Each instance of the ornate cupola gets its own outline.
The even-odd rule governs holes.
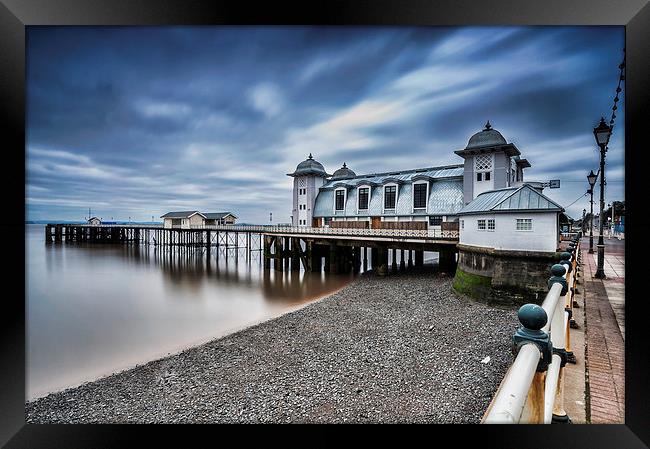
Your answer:
[[[318,176],[329,177],[330,175],[326,173],[324,167],[321,163],[314,159],[311,153],[310,153],[307,159],[298,164],[298,165],[293,173],[287,174],[289,176],[296,177],[310,175],[314,175]]]
[[[493,128],[488,120],[483,130],[475,134],[470,138],[468,143],[466,149],[480,148],[485,147],[490,147],[498,145],[506,145],[507,143],[505,139],[500,132]]]
[[[334,180],[345,179],[353,178],[356,176],[355,172],[348,168],[345,162],[344,162],[342,167],[334,172],[330,180]]]
[[[489,119],[483,129],[471,136],[465,148],[454,152],[465,159],[463,186],[464,196],[464,204],[468,203],[481,193],[491,190],[513,186],[516,182],[523,178],[523,165],[514,159],[522,154],[513,143],[508,143],[501,133],[491,126]]]

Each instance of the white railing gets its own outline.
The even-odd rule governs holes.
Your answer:
[[[560,419],[568,418],[564,408],[564,365],[568,359],[567,354],[572,354],[570,350],[570,322],[573,306],[573,299],[579,250],[579,239],[575,239],[575,249],[570,261],[571,270],[562,276],[567,282],[567,292],[561,296],[563,286],[558,282],[553,283],[541,306],[547,318],[546,323],[539,329],[532,329],[533,333],[541,331],[540,335],[549,337],[553,348],[548,365],[538,372],[538,365],[544,354],[543,346],[531,341],[521,346],[513,363],[502,381],[481,422],[486,424],[495,423],[551,423],[554,415]],[[526,321],[520,316],[520,320],[526,328]]]
[[[60,226],[89,227],[96,228],[100,227],[143,228],[171,229],[180,230],[210,230],[234,232],[248,232],[278,234],[294,234],[327,235],[384,237],[390,237],[457,240],[459,236],[459,230],[444,230],[432,229],[424,230],[347,228],[290,226],[254,225],[194,225],[188,226],[175,225],[171,227],[163,227],[163,225],[109,224],[105,225],[71,224],[65,224]]]
[[[428,230],[384,229],[348,228],[314,227],[288,226],[241,225],[193,225],[190,229],[201,230],[212,230],[236,232],[251,232],[270,233],[293,234],[337,235],[354,236],[371,236],[429,238],[452,239],[458,239],[458,231],[440,230],[432,229]]]

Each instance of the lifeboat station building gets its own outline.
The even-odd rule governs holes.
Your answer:
[[[193,227],[197,227],[223,225],[230,225],[235,224],[237,217],[230,212],[204,213],[195,210],[193,211],[183,211],[169,212],[160,217],[164,220],[163,228],[169,228],[190,229]]]

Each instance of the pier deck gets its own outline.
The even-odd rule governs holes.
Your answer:
[[[372,267],[381,275],[387,274],[391,256],[393,270],[397,265],[397,253],[401,250],[400,266],[422,266],[425,251],[439,252],[440,269],[454,269],[457,258],[458,231],[433,229],[368,229],[350,228],[230,225],[179,227],[166,228],[162,226],[120,225],[47,224],[45,228],[46,243],[72,242],[105,243],[128,243],[148,245],[164,245],[171,248],[186,247],[203,247],[208,251],[215,246],[230,248],[244,248],[249,251],[264,251],[264,268],[273,268],[279,271],[304,269],[308,271],[348,272],[360,271],[362,262],[365,272],[368,259]],[[372,255],[368,258],[368,248]]]

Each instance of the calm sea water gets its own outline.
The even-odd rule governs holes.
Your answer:
[[[44,225],[26,225],[26,329],[27,337],[26,398],[31,399],[110,374],[225,335],[298,308],[341,289],[353,279],[353,275],[295,272],[278,273],[263,269],[259,251],[252,252],[249,258],[246,250],[213,250],[209,259],[202,250],[171,253],[168,249],[132,245],[44,244]]]

